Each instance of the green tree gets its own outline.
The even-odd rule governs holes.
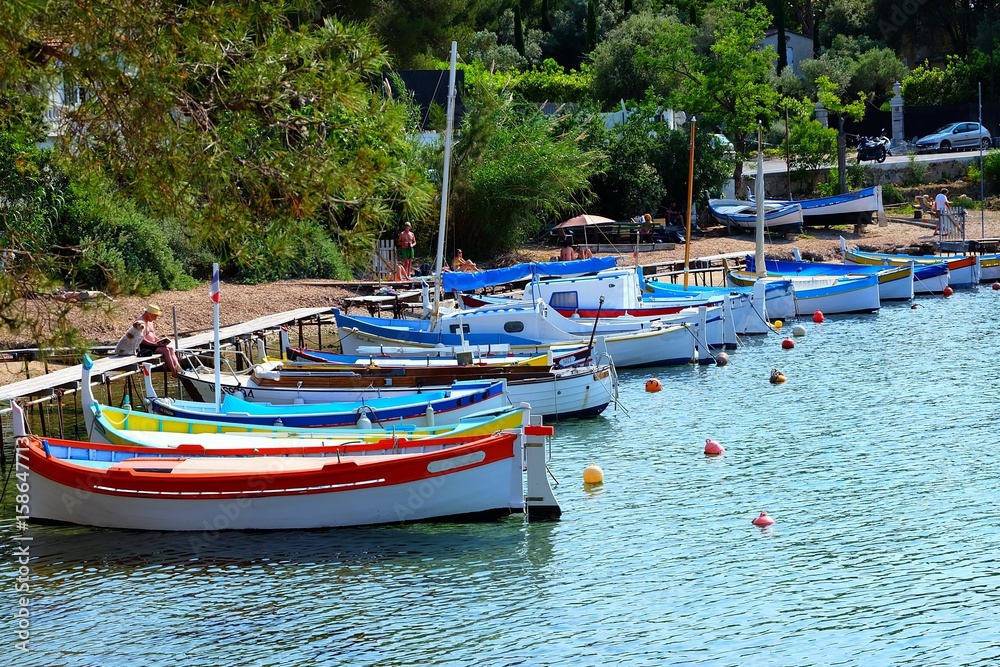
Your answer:
[[[865,95],[861,94],[854,100],[844,101],[836,83],[832,82],[826,76],[821,76],[816,81],[818,88],[818,102],[830,112],[838,120],[837,137],[837,148],[839,181],[838,192],[844,194],[847,190],[846,141],[844,131],[844,122],[846,117],[851,117],[854,121],[859,121],[863,118],[865,110]]]
[[[520,2],[516,0],[514,4],[514,47],[520,55],[524,56],[525,52],[525,48]]]
[[[582,147],[587,121],[565,116],[549,117],[540,113],[536,105],[515,101],[505,78],[481,76],[466,78],[466,112],[455,146],[451,193],[448,209],[453,234],[468,256],[490,257],[514,249],[539,230],[543,222],[575,203],[582,206],[592,198],[588,179],[602,169],[601,154]],[[600,119],[588,114],[589,123],[599,123]]]
[[[598,21],[596,0],[588,0],[588,5],[586,29],[586,40],[587,51],[590,52],[596,48],[598,41]]]
[[[620,100],[642,100],[649,88],[665,97],[674,84],[675,76],[673,72],[664,68],[649,66],[652,50],[656,48],[657,37],[666,31],[682,29],[679,19],[671,12],[656,13],[640,12],[629,16],[609,33],[590,56],[594,77],[594,94],[607,110],[617,105]]]
[[[641,212],[664,212],[672,201],[684,209],[686,205],[690,152],[690,130],[686,127],[671,131],[653,97],[648,97],[637,107],[631,108],[626,121],[595,137],[607,148],[606,170],[592,179],[599,203],[595,207],[601,214],[618,219],[627,219]],[[706,193],[716,191],[723,183],[731,166],[721,146],[711,146],[709,132],[701,131],[695,134],[694,192],[701,203],[705,203]]]
[[[142,209],[160,218],[177,217],[200,243],[217,255],[228,273],[257,280],[260,266],[273,262],[296,267],[295,257],[309,251],[305,230],[324,227],[346,258],[367,258],[374,236],[401,216],[416,218],[431,211],[433,191],[413,157],[413,146],[404,138],[413,125],[409,107],[386,97],[380,76],[388,64],[386,54],[365,30],[330,19],[315,25],[281,1],[235,4],[141,4],[131,0],[116,0],[96,6],[63,0],[52,0],[42,25],[27,31],[18,54],[41,54],[33,59],[79,83],[86,90],[85,100],[68,114],[68,130],[57,150],[69,169],[103,171]],[[41,33],[73,35],[73,43],[39,42],[28,36]]]
[[[717,0],[706,8],[706,20],[699,33],[687,26],[671,26],[657,37],[655,52],[649,54],[650,66],[664,68],[676,74],[679,84],[671,93],[669,98],[673,106],[697,115],[700,124],[719,127],[733,145],[738,157],[747,157],[750,137],[754,135],[761,120],[766,126],[777,117],[778,93],[772,82],[775,56],[772,49],[759,46],[772,19],[764,6],[759,4],[750,5],[740,0]],[[743,160],[737,159],[733,171],[733,177],[738,189],[742,187]]]

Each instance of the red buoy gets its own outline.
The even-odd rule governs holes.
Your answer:
[[[950,286],[946,286],[943,291],[943,296],[945,297],[949,297],[953,295],[954,291]]]
[[[790,337],[783,340],[781,345],[783,349],[792,349],[795,345],[794,341]]]
[[[821,323],[825,320],[823,313],[818,310],[813,313],[813,323]]]
[[[772,525],[776,522],[764,511],[761,511],[758,517],[755,518],[750,522],[754,525],[760,527],[767,527]]]
[[[992,284],[992,288],[995,292],[996,291],[1000,290],[1000,282],[995,282]]]
[[[711,439],[706,439],[704,451],[705,455],[718,456],[724,454],[724,449],[722,445],[715,441]]]
[[[653,378],[646,381],[645,387],[646,391],[652,393],[659,392],[662,388],[662,383],[657,379]]]

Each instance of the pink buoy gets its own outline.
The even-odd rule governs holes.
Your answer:
[[[1000,290],[1000,282],[995,282],[992,284],[992,288],[995,292],[996,291]]]
[[[946,297],[950,297],[954,292],[953,288],[952,287],[948,286],[944,288],[943,292],[943,296]]]
[[[818,310],[813,313],[813,323],[821,323],[825,320],[823,313]]]
[[[705,455],[716,456],[722,455],[725,451],[722,445],[711,439],[706,439],[704,451]]]
[[[795,347],[794,341],[790,337],[783,340],[781,345],[783,349],[791,349]]]
[[[776,522],[764,511],[762,511],[757,518],[752,519],[751,523],[756,526],[761,527],[767,527],[772,525]]]

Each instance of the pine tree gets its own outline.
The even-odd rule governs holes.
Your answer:
[[[598,39],[597,18],[597,9],[595,0],[588,0],[588,9],[586,26],[587,52],[593,51],[596,47]]]
[[[543,0],[542,5],[541,27],[543,32],[550,33],[553,27],[551,16],[550,0]],[[628,4],[630,4],[630,0],[628,0]]]
[[[515,0],[514,11],[514,44],[515,48],[520,55],[524,56],[525,51],[521,10],[519,0]]]

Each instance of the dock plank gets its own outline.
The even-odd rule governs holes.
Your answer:
[[[36,395],[62,387],[71,386],[75,387],[79,382],[82,374],[82,365],[75,365],[46,374],[0,387],[0,411],[4,411],[5,403],[15,398]],[[313,307],[299,309],[262,317],[242,323],[220,328],[220,340],[236,337],[267,329],[278,327],[287,323],[332,312],[333,307]],[[130,368],[137,368],[142,362],[159,360],[159,355],[148,356],[106,357],[94,360],[93,376],[98,376],[105,373]],[[191,349],[214,344],[214,331],[208,331],[181,338],[178,342],[178,350]]]

